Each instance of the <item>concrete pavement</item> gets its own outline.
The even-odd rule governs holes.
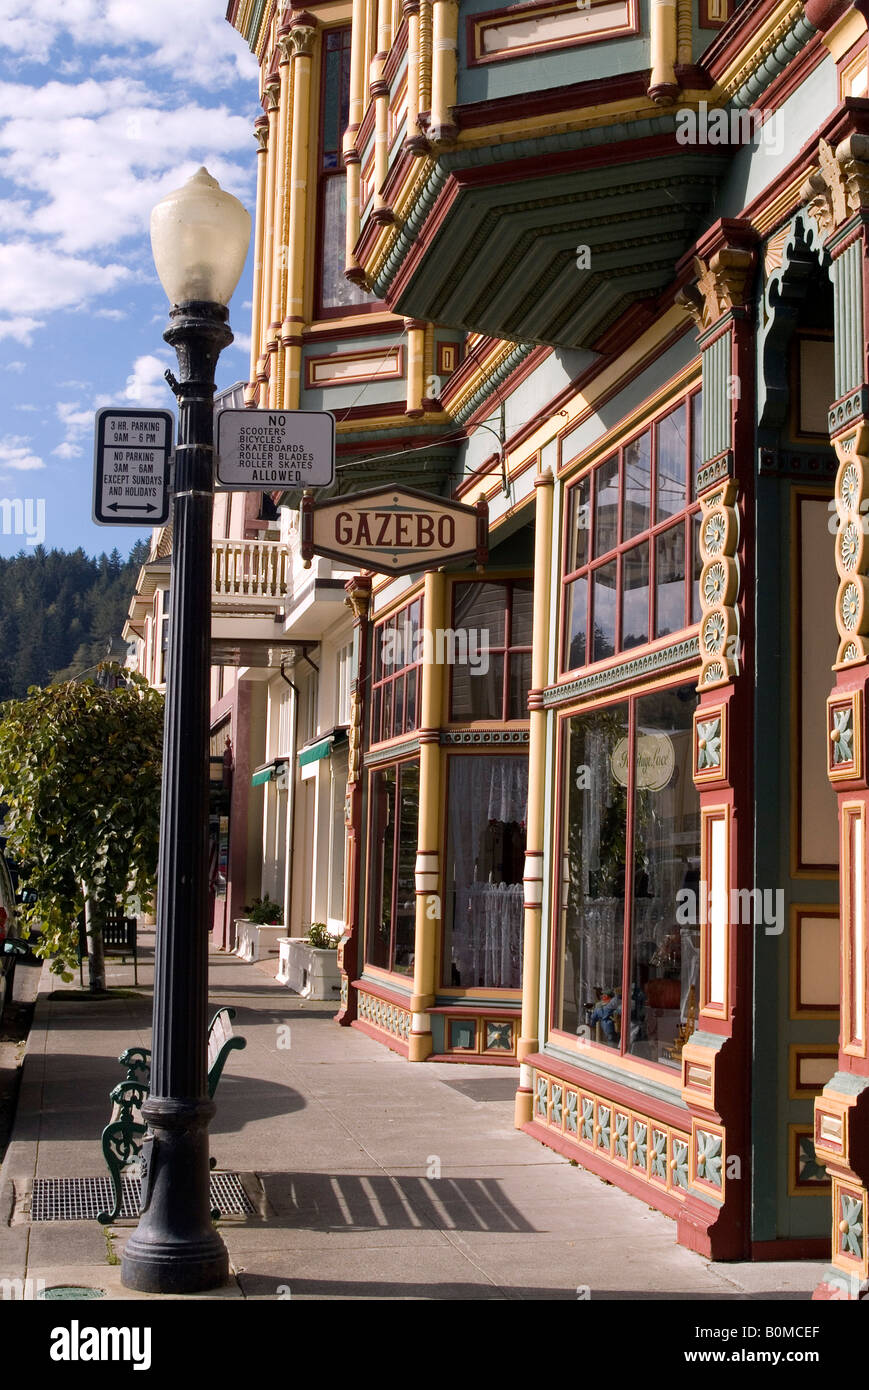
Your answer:
[[[231,1053],[218,1090],[210,1147],[220,1170],[240,1173],[258,1211],[253,1216],[220,1220],[233,1271],[230,1287],[201,1297],[240,1299],[674,1299],[693,1300],[808,1299],[822,1269],[817,1262],[713,1265],[676,1245],[673,1222],[518,1133],[512,1125],[515,1072],[472,1065],[410,1065],[357,1031],[334,1026],[331,1007],[302,1001],[274,982],[271,968],[216,954],[211,960],[211,1004],[236,1007],[235,1030],[247,1039],[247,1048]],[[137,1298],[120,1286],[118,1257],[133,1222],[119,1222],[107,1232],[95,1221],[31,1223],[26,1208],[33,1178],[103,1175],[99,1138],[109,1113],[108,1092],[123,1076],[115,1058],[126,1046],[149,1042],[152,971],[149,962],[140,968],[138,997],[94,1003],[50,995],[57,979],[44,972],[26,1056],[15,1130],[0,1173],[0,1277],[100,1288],[109,1299]],[[109,984],[131,987],[132,969],[110,962]]]

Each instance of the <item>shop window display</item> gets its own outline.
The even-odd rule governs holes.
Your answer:
[[[372,847],[369,876],[366,960],[369,964],[398,973],[409,974],[413,972],[415,931],[415,869],[419,807],[419,769],[417,764],[408,763],[375,770],[370,782],[370,843]]]
[[[448,822],[443,983],[448,986],[520,989],[523,930],[523,885],[529,764],[524,756],[498,757],[463,755],[449,758],[448,785]]]
[[[675,1068],[680,1062],[682,1046],[695,1027],[699,1002],[699,932],[696,909],[699,886],[699,801],[691,771],[691,726],[697,696],[692,683],[642,695],[567,720],[561,897],[560,984],[554,1023],[557,1028],[611,1049]]]

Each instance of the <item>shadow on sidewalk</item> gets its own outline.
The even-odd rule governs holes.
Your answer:
[[[435,1229],[460,1231],[530,1233],[537,1230],[505,1195],[497,1178],[420,1178],[405,1176],[313,1173],[303,1172],[268,1172],[260,1175],[271,1210],[267,1218],[269,1226],[303,1227],[322,1231]]]

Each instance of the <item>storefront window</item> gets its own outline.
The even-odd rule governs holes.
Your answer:
[[[568,727],[565,779],[563,854],[560,1011],[555,1024],[566,1033],[593,1038],[611,1047],[618,1047],[621,1033],[620,1005],[623,970],[624,913],[627,818],[627,787],[613,772],[613,762],[618,767],[626,751],[628,736],[628,703],[622,703],[570,719]]]
[[[346,177],[343,164],[342,139],[349,117],[350,57],[351,39],[350,26],[328,29],[323,36],[318,238],[319,248],[318,304],[320,313],[326,316],[343,311],[349,306],[370,304],[370,296],[345,278]]]
[[[456,721],[494,720],[499,721],[527,718],[527,698],[531,682],[531,658],[533,611],[533,585],[530,579],[499,582],[461,582],[454,585],[452,638],[452,651],[445,656],[451,667],[450,718]]]
[[[699,938],[698,913],[685,910],[698,900],[700,859],[699,798],[691,773],[692,716],[697,698],[692,686],[653,692],[637,699],[634,755],[633,834],[636,869],[631,924],[631,981],[632,1019],[628,1050],[634,1055],[670,1065],[678,1065],[683,1043],[693,1030],[699,1007]]]
[[[418,727],[421,692],[421,671],[422,649],[420,629],[422,601],[418,599],[375,627],[374,638],[372,692],[371,742],[376,743],[413,731]]]
[[[697,696],[693,684],[684,684],[579,715],[567,720],[561,892],[560,974],[554,1026],[600,1045],[672,1067],[679,1066],[682,1047],[695,1028],[699,1001],[699,929],[697,919],[700,856],[698,795],[691,774],[691,727]]]
[[[372,773],[370,785],[369,883],[366,952],[366,963],[407,975],[413,972],[415,929],[415,873],[419,804],[419,769],[417,764],[407,763],[376,770]]]
[[[523,926],[523,886],[528,786],[528,765],[525,756],[492,756],[458,755],[448,759],[448,829],[445,880],[444,960],[443,985],[457,987],[484,987],[518,989],[521,985]]]
[[[572,485],[568,493],[563,662],[564,670],[572,670],[680,631],[698,620],[697,585],[700,569],[694,526],[698,514],[693,485],[694,473],[702,454],[701,396],[698,391]]]

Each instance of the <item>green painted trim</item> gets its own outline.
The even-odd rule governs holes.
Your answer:
[[[600,1078],[602,1082],[608,1081],[623,1087],[627,1086],[639,1093],[677,1108],[686,1114],[686,1126],[690,1131],[691,1113],[681,1095],[681,1072],[679,1068],[674,1068],[674,1085],[668,1086],[664,1081],[656,1082],[626,1070],[620,1066],[609,1064],[599,1058],[592,1048],[584,1048],[581,1055],[548,1040],[540,1050],[544,1056],[587,1071]]]
[[[665,670],[699,657],[699,637],[695,636],[650,653],[624,661],[605,670],[580,677],[564,685],[549,688],[543,692],[544,705],[548,708],[561,704],[578,696],[615,686],[643,674]]]
[[[741,108],[750,107],[758,97],[786,68],[790,63],[808,43],[817,31],[804,14],[800,15],[795,21],[788,32],[772,52],[763,61],[733,96],[731,104]]]
[[[270,765],[269,767],[255,771],[251,778],[251,787],[265,784],[275,778],[276,772],[274,765]]]

